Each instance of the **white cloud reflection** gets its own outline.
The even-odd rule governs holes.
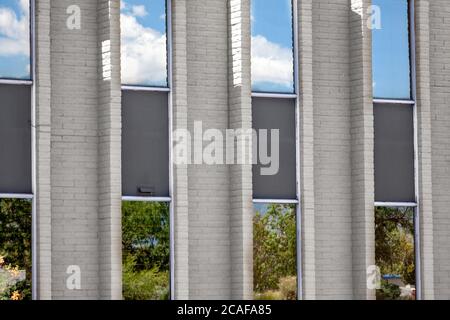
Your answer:
[[[148,13],[144,5],[132,6],[122,1],[121,26],[121,37],[122,45],[121,49],[122,69],[122,83],[132,85],[167,86],[167,64],[166,41],[166,35],[154,29],[145,26],[139,22],[137,18],[146,16]]]
[[[293,91],[293,54],[292,49],[283,47],[278,44],[271,42],[261,35],[252,36],[252,82],[255,91]]]
[[[30,52],[30,47],[29,40],[30,42],[29,27],[29,0],[20,0],[19,3],[20,11],[19,15],[11,8],[0,5],[0,56],[9,56],[20,55],[29,56]]]

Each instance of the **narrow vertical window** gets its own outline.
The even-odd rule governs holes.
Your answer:
[[[16,1],[10,0],[0,0],[0,300],[31,300],[33,296],[32,289],[32,232],[32,126],[31,122],[32,108],[32,67],[30,38],[31,32],[31,3],[27,0]]]
[[[293,16],[292,4],[290,1],[268,0],[252,0],[251,15],[252,32],[251,43],[252,47],[251,51],[252,79],[252,90],[255,92],[294,93],[294,73]]]
[[[163,300],[170,299],[171,270],[170,265],[170,207],[171,197],[170,193],[169,106],[170,89],[169,60],[170,35],[168,36],[168,28],[170,8],[170,0],[121,0],[121,32],[122,46],[121,50],[122,96],[122,244],[123,270],[123,298],[127,300]]]
[[[375,239],[376,265],[380,268],[381,276],[381,287],[377,290],[376,294],[377,300],[415,300],[416,296],[415,240],[414,231],[415,227],[414,218],[414,208],[408,207],[375,207]]]
[[[31,80],[31,66],[30,25],[30,2],[27,0],[23,1],[11,0],[0,0],[0,79]]]
[[[416,293],[416,265],[415,228],[418,202],[416,174],[415,125],[415,79],[412,79],[414,63],[413,59],[414,39],[410,32],[414,27],[414,20],[410,12],[414,5],[413,0],[374,0],[373,5],[380,7],[381,19],[380,29],[373,29],[373,74],[375,155],[375,210],[376,234],[375,257],[377,265],[381,272],[381,286],[377,291],[377,299],[415,299],[420,296],[420,292]]]
[[[256,154],[256,162],[253,166],[253,189],[254,207],[253,234],[254,246],[253,251],[254,299],[296,300],[302,294],[298,289],[300,285],[297,273],[299,263],[297,245],[297,224],[300,200],[297,173],[298,162],[297,129],[297,98],[298,90],[294,67],[296,59],[296,27],[295,19],[296,1],[260,0],[252,0],[251,13],[252,27],[252,120],[257,139],[253,141]]]
[[[31,235],[32,227],[32,205],[31,200],[16,198],[0,198],[0,300],[32,300],[32,239]]]
[[[122,84],[127,85],[161,87],[168,87],[167,31],[166,0],[154,0],[150,1],[140,0],[121,0],[121,50]]]
[[[408,0],[375,0],[371,3],[380,8],[381,16],[381,24],[379,29],[373,29],[373,86],[375,98],[398,99],[411,99],[410,64],[409,21],[408,20]]]
[[[170,280],[170,263],[169,259],[170,241],[170,223],[169,204],[160,202],[123,201],[122,208],[122,246],[123,268],[123,296],[125,300],[168,300],[170,297],[170,290],[169,286]]]
[[[255,300],[297,300],[297,253],[296,234],[297,230],[296,217],[296,206],[293,204],[254,204],[253,231],[253,253],[254,259],[253,264]]]

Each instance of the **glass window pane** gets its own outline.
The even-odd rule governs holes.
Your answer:
[[[126,300],[166,300],[170,299],[170,226],[169,204],[165,203],[139,202],[134,202],[124,201],[122,204],[122,239],[123,273],[123,298]]]
[[[22,80],[31,79],[30,64],[30,4],[28,0],[0,0],[0,78],[5,79],[18,79]]]
[[[258,300],[297,300],[297,251],[296,228],[296,205],[269,204],[254,204],[253,232],[253,268],[254,298]]]
[[[377,300],[415,300],[416,294],[415,255],[414,208],[395,208],[377,207],[375,210],[375,238],[376,264],[380,271],[381,278],[380,286],[376,293]]]
[[[256,199],[296,199],[296,145],[295,122],[295,99],[258,98],[252,98],[253,127],[258,133],[258,143],[254,143],[254,147],[258,150],[258,163],[253,166],[253,197]],[[279,130],[279,140],[278,146],[272,144],[272,129]],[[260,130],[267,130],[267,144],[262,141],[263,136]],[[262,160],[267,154],[270,159],[267,165],[267,160]],[[266,151],[260,148],[261,142]],[[269,171],[263,172],[263,170],[270,169]]]
[[[152,196],[169,197],[169,143],[168,94],[164,92],[159,92],[137,91],[125,90],[122,94],[122,175],[123,195],[128,196]]]
[[[415,202],[414,155],[414,145],[413,108],[409,105],[383,104],[374,104],[375,128],[375,200],[381,202]]]
[[[294,93],[293,35],[292,3],[291,0],[252,0],[251,15],[252,35],[251,39],[252,53],[252,91],[257,92]]]
[[[373,85],[375,98],[398,99],[410,99],[411,95],[409,38],[408,0],[373,0],[373,5],[380,7],[381,21],[380,28],[373,28]]]
[[[0,84],[0,186],[0,193],[18,193],[31,194],[31,172],[32,168],[31,159],[31,87],[24,85],[10,85]]]
[[[32,278],[31,274],[32,270],[32,239],[31,235],[32,227],[32,205],[31,200],[15,199],[0,199],[0,300],[32,300],[32,294],[31,288],[32,284]]]
[[[121,0],[121,60],[122,84],[128,85],[168,87],[167,72],[167,42],[166,19],[166,0]]]

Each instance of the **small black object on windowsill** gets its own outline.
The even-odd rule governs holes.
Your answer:
[[[139,186],[138,189],[139,193],[144,194],[147,196],[154,196],[155,192],[155,188],[152,186]]]

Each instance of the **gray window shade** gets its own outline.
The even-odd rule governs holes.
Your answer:
[[[122,94],[122,188],[123,196],[144,196],[169,197],[169,162],[168,109],[168,94],[161,92],[149,92],[131,91],[125,90]]]
[[[279,151],[279,170],[277,174],[273,175],[261,175],[260,168],[269,166],[262,166],[258,157],[258,164],[253,166],[253,197],[256,199],[296,199],[296,153],[295,114],[295,100],[291,99],[257,98],[253,98],[252,102],[253,118],[253,128],[257,130],[262,129],[279,129],[280,142]],[[268,133],[268,141],[269,145],[267,149],[269,155],[273,152],[271,144],[270,133]]]
[[[414,146],[413,107],[409,105],[381,104],[374,104],[375,126],[375,200],[381,202],[415,202],[414,162]]]
[[[2,85],[0,87],[0,193],[19,193],[32,194],[31,179],[31,87],[22,85]]]

